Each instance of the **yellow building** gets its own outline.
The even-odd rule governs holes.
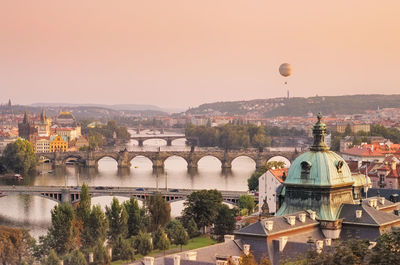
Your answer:
[[[48,137],[40,137],[36,139],[33,146],[34,148],[35,153],[46,153],[50,152],[50,138]]]
[[[68,140],[65,136],[63,137],[58,135],[56,136],[52,136],[50,139],[50,152],[57,152],[55,151],[62,152],[66,152],[68,148]]]

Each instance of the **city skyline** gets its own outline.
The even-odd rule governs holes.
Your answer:
[[[203,1],[198,3],[178,1],[144,3],[137,1],[121,1],[110,3],[106,1],[63,2],[43,1],[22,4],[15,1],[2,1],[0,12],[0,58],[0,84],[1,92],[0,101],[5,103],[10,99],[17,104],[29,104],[37,102],[50,102],[120,104],[149,104],[165,107],[189,108],[209,102],[281,97],[286,96],[285,79],[278,74],[278,66],[285,61],[293,65],[293,75],[287,80],[291,96],[301,97],[355,94],[398,94],[400,82],[396,71],[399,67],[400,21],[396,13],[400,6],[397,1],[388,1],[383,5],[374,1],[353,1],[351,6],[346,2],[324,3],[317,1],[302,3],[267,3],[261,2]]]

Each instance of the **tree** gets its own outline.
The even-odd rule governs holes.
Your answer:
[[[351,126],[350,124],[347,124],[345,128],[344,135],[344,136],[348,136],[351,135],[352,131]]]
[[[19,138],[13,142],[8,144],[4,150],[2,156],[2,163],[5,170],[13,172],[22,174],[26,174],[35,170],[37,163],[37,159],[33,149],[32,145],[29,141]]]
[[[99,240],[94,248],[93,252],[94,262],[93,264],[96,265],[109,265],[111,261],[103,242],[104,241]]]
[[[82,237],[82,245],[86,248],[91,248],[95,246],[99,241],[103,243],[106,238],[108,225],[108,221],[104,213],[101,209],[100,205],[93,206],[89,216],[88,216],[86,224],[84,229],[84,233]]]
[[[74,242],[74,233],[73,229],[74,211],[72,205],[68,203],[63,203],[55,206],[51,211],[51,216],[52,224],[49,230],[48,234],[50,238],[49,241],[51,249],[52,247],[58,255],[63,254],[70,252],[75,247]]]
[[[187,224],[186,229],[190,238],[193,238],[199,236],[200,232],[198,228],[196,223],[192,217]]]
[[[109,240],[111,244],[115,243],[119,235],[126,236],[128,231],[127,220],[128,220],[128,216],[126,212],[126,209],[119,203],[118,199],[114,197],[111,204],[111,207],[106,206],[106,215],[109,223],[109,227],[107,235]]]
[[[35,243],[33,238],[29,234],[27,231],[19,228],[13,228],[4,226],[0,226],[0,264],[19,264],[27,262],[33,263],[33,247]]]
[[[140,231],[138,235],[136,237],[134,243],[134,248],[136,249],[139,254],[143,255],[143,256],[148,254],[153,248],[152,244],[151,243],[151,238],[150,234]]]
[[[73,252],[66,256],[65,264],[68,265],[88,265],[88,262],[87,262],[83,253],[78,250],[74,250]]]
[[[239,260],[239,265],[258,265],[256,261],[255,260],[254,255],[250,252],[248,255],[242,254]]]
[[[138,204],[138,201],[133,197],[132,197],[127,201],[123,204],[125,208],[128,215],[127,226],[128,224],[128,237],[134,236],[138,235],[139,231],[144,231],[146,227],[147,223],[146,211],[145,208],[140,208]]]
[[[169,249],[170,245],[170,241],[167,236],[167,235],[161,227],[159,227],[156,231],[153,236],[153,243],[154,249],[165,250]]]
[[[197,225],[204,228],[214,223],[215,218],[218,212],[218,209],[222,202],[223,201],[222,194],[216,190],[203,190],[194,192],[189,195],[184,203],[183,217],[186,224],[192,217]]]
[[[370,264],[376,265],[381,264],[400,264],[400,254],[399,256],[400,248],[400,230],[395,230],[390,233],[387,233],[380,236],[375,247],[372,250],[372,252]]]
[[[188,242],[189,237],[186,231],[180,221],[176,220],[171,220],[166,227],[166,231],[172,243],[176,245],[180,245],[182,251],[182,245],[186,245]]]
[[[55,251],[52,249],[51,249],[48,256],[46,261],[46,265],[59,265],[60,260],[57,255]]]
[[[219,207],[218,213],[216,217],[213,233],[219,237],[219,240],[222,240],[226,234],[230,234],[234,231],[235,227],[235,222],[236,222],[234,217],[233,212],[227,205],[223,204]]]
[[[134,258],[134,250],[131,246],[129,240],[125,239],[124,239],[122,235],[119,235],[116,241],[113,245],[113,253],[112,251],[113,260],[133,260]]]
[[[88,185],[84,183],[81,188],[80,196],[80,200],[75,209],[75,213],[77,225],[82,229],[78,232],[81,234],[81,244],[82,242],[84,248],[87,247],[88,238],[90,231],[89,233],[88,219],[90,214],[91,202],[91,197],[90,197]]]
[[[169,203],[165,201],[161,194],[159,193],[149,197],[146,201],[146,206],[149,213],[149,220],[150,218],[149,226],[149,230],[151,231],[155,231],[159,226],[163,227],[169,222],[170,218],[170,213],[171,209]]]
[[[240,196],[238,202],[240,208],[243,209],[247,209],[249,214],[251,214],[253,212],[255,205],[254,196],[245,194]]]

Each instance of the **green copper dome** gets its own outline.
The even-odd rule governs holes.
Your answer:
[[[324,140],[326,129],[326,125],[321,122],[322,114],[317,115],[318,120],[313,129],[314,142],[309,151],[304,153],[297,157],[291,165],[284,183],[285,194],[283,203],[275,215],[279,216],[305,210],[311,210],[316,211],[318,217],[323,220],[336,220],[342,203],[353,203],[352,190],[352,186],[354,182],[349,167],[342,157],[334,152],[330,151]]]
[[[291,184],[321,186],[335,186],[354,182],[351,175],[351,172],[347,164],[343,159],[343,158],[334,152],[330,151],[308,151],[296,158],[289,169],[285,184]]]

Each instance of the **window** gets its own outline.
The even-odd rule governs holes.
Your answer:
[[[303,179],[307,179],[309,177],[310,173],[311,166],[312,166],[310,162],[306,161],[304,161],[300,163],[301,167],[301,178]]]

